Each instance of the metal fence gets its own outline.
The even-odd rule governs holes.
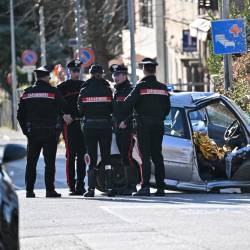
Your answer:
[[[198,91],[202,92],[204,91],[206,92],[213,91],[213,87],[211,83],[207,82],[209,83],[200,82],[202,83],[194,83],[191,82],[187,83],[178,83],[174,84],[174,88],[175,90],[186,91]]]

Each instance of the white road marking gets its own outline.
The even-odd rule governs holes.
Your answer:
[[[129,205],[120,206],[122,205],[116,206],[100,206],[100,208],[112,215],[128,223],[135,223],[134,221],[129,219],[121,214],[119,210],[123,209],[134,209],[132,210],[139,209],[139,210],[146,209],[174,209],[178,211],[179,213],[190,214],[210,214],[227,213],[242,214],[246,213],[249,214],[250,212],[250,204],[239,204],[235,205],[227,204],[177,204],[153,205],[155,204],[150,205],[146,204],[148,205]]]
[[[114,216],[124,221],[125,222],[129,223],[130,224],[134,224],[134,221],[130,220],[123,216],[111,210],[111,208],[114,208],[112,207],[104,206],[100,206],[100,208],[101,208],[105,211]]]
[[[192,204],[184,204],[180,203],[178,204],[171,204],[159,205],[155,205],[153,204],[149,206],[148,204],[146,205],[137,205],[111,206],[101,206],[102,208],[106,207],[114,209],[149,209],[162,208],[167,209],[165,208],[172,209],[170,208],[179,209],[205,209],[203,208],[212,209],[250,209],[250,204],[239,204],[235,205],[227,204],[196,204],[198,205]]]

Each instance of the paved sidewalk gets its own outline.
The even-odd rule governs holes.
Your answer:
[[[25,143],[26,141],[26,137],[23,135],[21,130],[16,130],[18,131],[5,127],[0,127],[0,145],[3,145],[9,143]]]
[[[22,132],[20,129],[18,130],[17,131],[7,127],[0,127],[0,147],[2,144],[2,146],[8,143],[13,143],[22,144],[26,146],[27,142],[27,139],[25,135],[24,136]],[[58,152],[62,154],[66,153],[65,152],[65,146],[64,141],[61,141],[58,145]]]

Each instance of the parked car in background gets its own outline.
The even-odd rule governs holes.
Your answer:
[[[175,190],[198,191],[210,192],[211,191],[234,187],[241,188],[242,193],[250,191],[250,117],[238,106],[230,99],[222,95],[208,92],[181,92],[171,94],[171,111],[164,121],[165,131],[162,145],[162,149],[166,174],[165,179],[166,189]],[[220,161],[209,160],[198,157],[199,153],[197,147],[194,143],[194,136],[197,132],[206,134],[214,146],[221,150],[226,148],[224,157]],[[118,150],[113,139],[112,152],[112,166],[114,173],[114,183],[119,189],[124,183],[124,177]],[[134,179],[138,184],[140,181],[139,175],[141,162],[136,145],[133,152],[134,159]],[[97,174],[97,182],[100,190],[104,191],[102,169]],[[153,187],[155,183],[154,168],[152,168],[151,183]],[[218,174],[218,168],[224,170],[224,173]]]
[[[4,149],[2,159],[0,162],[0,250],[19,250],[19,215],[18,198],[10,178],[5,170],[5,164],[9,162],[17,160],[25,157],[26,153],[26,149],[22,146],[15,144],[7,144]]]

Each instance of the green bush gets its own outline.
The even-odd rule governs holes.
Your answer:
[[[250,63],[250,52],[241,55],[233,56],[232,71],[233,75],[232,84],[231,88],[227,91],[225,91],[224,86],[224,72],[223,57],[220,55],[215,55],[213,52],[212,41],[209,44],[209,49],[210,55],[207,62],[210,75],[217,75],[213,78],[214,80],[214,87],[215,91],[223,94],[229,97],[235,101],[243,110],[250,114],[250,105],[248,96],[250,95],[250,83],[248,80],[246,70],[246,65]],[[239,10],[234,3],[231,6],[231,11],[230,18],[245,18],[247,23],[248,28],[250,25],[250,4],[248,1],[244,0],[244,10]]]

